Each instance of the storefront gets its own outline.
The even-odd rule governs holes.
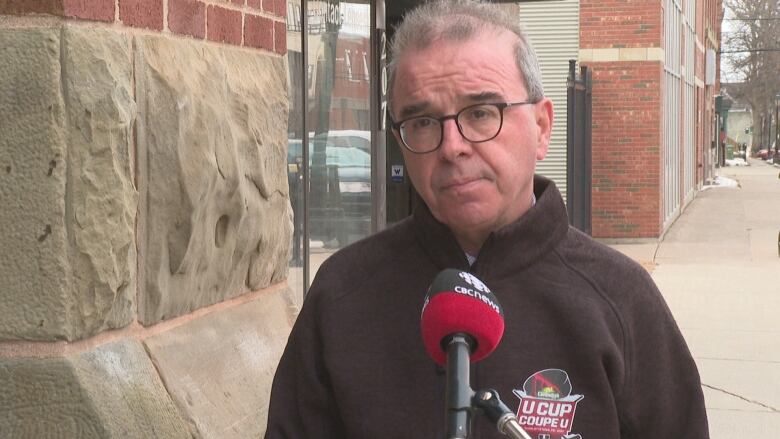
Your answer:
[[[383,99],[379,88],[384,42],[383,1],[358,0],[344,1],[333,0],[323,1],[287,0],[288,79],[290,103],[288,125],[288,179],[294,216],[294,233],[290,266],[289,285],[297,293],[302,295],[322,262],[335,251],[384,227],[385,194],[384,187],[384,116],[379,114]]]
[[[288,178],[295,223],[288,283],[296,294],[303,295],[322,262],[340,248],[405,218],[411,211],[415,195],[406,175],[400,150],[387,129],[387,110],[385,65],[387,60],[386,46],[394,28],[405,12],[418,4],[419,0],[387,1],[383,0],[287,0],[287,46],[290,107],[288,125]],[[548,159],[540,165],[540,171],[554,179],[565,193],[566,181],[565,129],[566,81],[569,60],[578,57],[578,0],[566,0],[556,9],[555,32],[550,31],[549,9],[541,2],[506,1],[511,14],[524,15],[531,39],[542,49],[539,54],[547,93],[555,102],[558,116]]]

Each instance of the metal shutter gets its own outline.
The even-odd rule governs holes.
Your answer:
[[[537,172],[554,180],[565,198],[567,183],[566,130],[567,118],[567,92],[568,60],[578,58],[579,48],[579,0],[561,0],[553,2],[545,1],[519,3],[520,20],[537,53],[541,67],[545,95],[554,102],[555,118],[549,151],[545,160],[538,163]]]

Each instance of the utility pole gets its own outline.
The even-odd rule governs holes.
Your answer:
[[[775,126],[774,158],[774,163],[778,165],[778,158],[780,158],[780,154],[778,154],[780,147],[780,92],[775,95]]]

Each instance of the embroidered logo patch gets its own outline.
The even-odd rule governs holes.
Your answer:
[[[522,390],[516,389],[512,391],[520,400],[517,414],[518,422],[526,431],[537,439],[582,439],[580,434],[570,434],[578,402],[584,399],[583,395],[572,395],[572,386],[567,373],[559,369],[546,369],[533,374],[524,382]]]

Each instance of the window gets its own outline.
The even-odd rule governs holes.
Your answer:
[[[288,151],[287,164],[294,228],[288,284],[301,297],[322,262],[338,249],[368,235],[371,227],[372,175],[371,139],[369,121],[370,91],[369,87],[370,31],[371,6],[368,0],[341,1],[335,0],[321,1],[287,0],[289,82]],[[306,12],[307,30],[302,32],[301,11]],[[304,145],[304,138],[308,138],[308,145]]]

